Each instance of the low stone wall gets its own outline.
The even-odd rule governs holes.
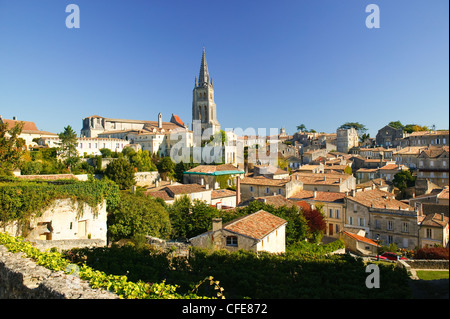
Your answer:
[[[449,260],[422,260],[417,259],[413,260],[406,260],[406,262],[411,268],[416,269],[449,269]]]
[[[88,247],[86,248],[97,247],[102,247],[106,246],[106,241],[99,239],[75,239],[71,240],[30,240],[28,241],[34,243],[36,247],[40,250],[45,250],[53,248],[60,252],[63,250],[69,250],[73,248],[83,248]]]
[[[137,172],[135,173],[135,177],[136,185],[139,186],[150,186],[155,183],[155,181],[159,179],[160,177],[159,173],[158,171],[154,171],[152,172]]]
[[[89,285],[87,281],[81,280],[76,276],[66,274],[62,271],[54,272],[36,264],[31,258],[25,258],[25,254],[21,253],[10,253],[5,246],[0,245],[0,299],[118,299],[119,297],[114,293],[101,289],[92,289]]]
[[[189,247],[192,245],[189,243],[178,242],[172,241],[168,241],[157,238],[156,237],[146,236],[147,239],[147,243],[154,247],[155,248],[159,249],[165,252],[172,252],[174,255],[179,256],[189,256]]]

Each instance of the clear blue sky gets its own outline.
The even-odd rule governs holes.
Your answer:
[[[172,113],[179,115],[184,122],[191,123],[192,91],[200,66],[202,47],[205,47],[209,70],[214,82],[218,119],[222,128],[283,127],[291,134],[300,123],[318,131],[333,132],[346,121],[364,123],[372,136],[390,121],[401,120],[403,124],[415,123],[449,129],[449,0],[347,0],[343,1],[333,0],[209,0],[144,0],[68,0],[0,0],[0,116],[36,122],[39,129],[59,133],[69,124],[80,134],[83,118],[94,114],[106,117],[131,119],[156,120],[158,112],[162,112],[164,121],[168,121]],[[66,5],[76,3],[80,9],[80,29],[66,29]],[[381,28],[366,29],[366,6],[371,3],[379,5]]]

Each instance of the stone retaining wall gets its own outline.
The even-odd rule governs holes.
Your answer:
[[[102,247],[106,246],[106,242],[101,239],[75,239],[71,240],[28,240],[31,242],[40,250],[45,250],[53,248],[60,252],[63,250],[69,250],[73,248],[81,248],[88,247],[86,248],[97,247]]]
[[[25,253],[12,253],[4,246],[0,245],[0,299],[118,299],[119,297],[114,293],[101,289],[92,289],[89,285],[87,281],[81,280],[77,276],[65,274],[63,271],[54,272],[36,264],[31,258],[25,258]]]
[[[406,260],[406,262],[411,268],[416,269],[449,269],[449,260],[423,260],[416,259],[412,260]]]

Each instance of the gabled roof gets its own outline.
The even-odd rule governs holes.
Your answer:
[[[429,214],[425,216],[421,223],[422,226],[441,227],[445,227],[449,222],[449,217],[447,217],[442,214],[432,213],[434,214]]]
[[[332,173],[318,173],[300,172],[296,172],[291,175],[297,176],[299,181],[303,182],[305,184],[310,184],[333,185],[339,185],[344,182],[353,176],[348,174]]]
[[[291,207],[295,205],[295,203],[281,195],[274,195],[270,196],[267,196],[257,197],[253,199],[259,201],[266,203],[265,204],[271,205],[277,208],[280,207],[284,206]]]
[[[356,192],[355,196],[348,196],[347,199],[354,201],[362,205],[370,208],[381,209],[400,210],[398,209],[412,211],[414,210],[414,208],[402,202],[395,199],[393,194],[377,189],[373,189],[360,192]]]
[[[240,170],[231,164],[224,164],[220,165],[200,165],[189,170],[183,173],[185,174],[208,175],[217,175],[238,174],[245,174],[245,172],[241,170]]]
[[[342,233],[353,239],[358,241],[363,242],[370,245],[381,247],[381,246],[377,244],[377,243],[370,239],[356,234],[345,231],[342,231]]]
[[[22,122],[24,123],[24,125],[22,129],[22,131],[39,131],[34,122],[26,121],[22,121],[6,119],[1,119],[1,120],[4,124],[8,124],[8,129],[12,129],[14,127],[18,124]]]
[[[273,186],[284,187],[290,180],[289,178],[285,179],[272,179],[262,176],[258,176],[256,177],[248,177],[242,178],[240,182],[242,186],[243,185],[252,185],[269,186]]]
[[[312,201],[310,200],[321,202],[334,202],[338,203],[339,202],[344,203],[345,193],[334,192],[330,192],[316,191],[315,194],[316,195],[314,198],[314,191],[301,190],[291,195],[289,199],[297,201],[302,200],[307,200]]]
[[[217,189],[211,191],[211,199],[217,199],[221,198],[230,197],[236,196],[236,191],[231,190],[227,189]]]
[[[419,157],[437,158],[441,156],[443,154],[447,153],[448,156],[449,150],[449,146],[443,146],[441,147],[430,147],[421,151],[419,155]]]
[[[254,213],[237,219],[223,225],[223,229],[230,231],[234,233],[239,234],[256,239],[260,240],[283,225],[287,223],[287,221],[281,218],[267,212],[263,210],[261,210]]]

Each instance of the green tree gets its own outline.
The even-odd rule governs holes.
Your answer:
[[[362,124],[358,122],[346,122],[337,129],[346,129],[355,128],[358,132],[359,136],[360,135],[364,134],[367,130],[367,128]]]
[[[123,158],[119,158],[114,160],[108,164],[105,170],[105,176],[116,183],[120,189],[127,189],[136,184],[134,177],[134,168],[127,160]]]
[[[399,121],[391,121],[388,125],[392,127],[393,128],[398,129],[402,129],[402,130],[404,129],[404,125]]]
[[[112,156],[112,151],[110,149],[106,148],[103,148],[99,150],[102,155],[102,158],[111,158]]]
[[[159,162],[157,165],[157,168],[160,174],[163,179],[171,178],[174,176],[174,172],[175,164],[170,157],[163,157]]]
[[[142,151],[140,150],[137,152],[130,153],[130,163],[136,168],[138,172],[142,172],[155,171],[157,170],[156,166],[152,163],[151,157],[148,150],[147,150]]]
[[[306,131],[306,126],[303,124],[301,124],[297,126],[297,130],[302,132]]]
[[[416,177],[412,176],[411,172],[408,170],[404,170],[394,175],[393,183],[395,187],[397,187],[399,190],[403,192],[406,188],[415,186],[415,183]]]
[[[168,212],[158,201],[153,198],[142,195],[137,195],[126,192],[120,193],[120,200],[118,206],[109,213],[108,218],[108,238],[112,241],[116,241],[125,238],[135,238],[147,235],[162,238],[169,238],[171,231],[171,225]]]
[[[18,137],[22,131],[24,123],[22,122],[17,123],[13,128],[9,128],[7,123],[0,122],[0,175],[11,175],[13,170],[19,166],[26,147],[23,139]]]
[[[59,145],[58,151],[60,156],[64,159],[64,163],[70,172],[74,166],[78,163],[79,159],[78,153],[76,149],[78,141],[77,140],[77,136],[75,132],[70,126],[65,127],[63,132],[58,134],[60,140]]]
[[[429,128],[426,126],[422,126],[415,124],[408,124],[404,126],[404,131],[408,133],[416,132],[421,131],[429,131]]]

